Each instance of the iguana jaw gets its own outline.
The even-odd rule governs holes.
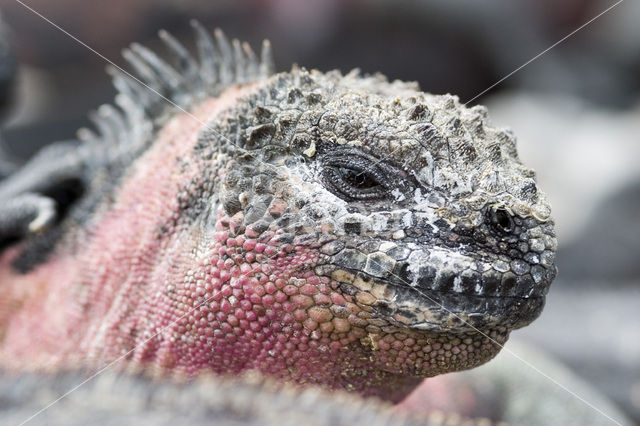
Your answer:
[[[407,327],[435,332],[459,333],[503,327],[510,330],[525,326],[539,316],[544,305],[544,298],[556,274],[555,259],[555,236],[552,223],[513,217],[509,232],[494,227],[489,219],[485,219],[486,213],[478,212],[474,227],[463,228],[462,221],[452,222],[439,221],[436,226],[423,224],[424,229],[437,229],[424,236],[403,241],[393,239],[387,234],[355,236],[347,235],[340,240],[327,243],[320,250],[326,254],[322,273],[329,274],[347,288],[352,287],[360,291],[375,290],[375,300],[372,304],[381,317],[393,319]]]
[[[351,292],[366,291],[376,294],[377,298],[370,305],[378,315],[401,327],[435,333],[463,333],[501,328],[512,330],[526,326],[539,316],[544,306],[545,298],[543,294],[548,290],[548,285],[543,285],[534,289],[528,289],[528,296],[474,294],[458,287],[438,288],[438,282],[459,282],[459,276],[441,275],[430,280],[434,283],[433,288],[413,286],[395,276],[388,280],[383,280],[360,271],[336,269],[331,276],[342,284],[343,291]],[[500,280],[496,282],[485,281],[486,285],[495,288],[501,284]],[[475,290],[482,290],[479,285]]]

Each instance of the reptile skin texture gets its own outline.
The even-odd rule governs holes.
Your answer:
[[[103,105],[93,116],[97,131],[81,130],[78,143],[52,145],[0,183],[0,289],[0,366],[16,371],[49,371],[80,366],[99,367],[115,362],[145,367],[157,375],[180,373],[192,378],[204,373],[237,374],[253,370],[280,380],[346,390],[398,402],[428,376],[476,367],[496,355],[512,330],[528,325],[541,313],[548,288],[556,274],[554,259],[557,245],[548,202],[537,185],[534,172],[519,162],[514,135],[491,124],[484,106],[466,107],[454,96],[422,93],[416,84],[351,73],[309,71],[298,67],[274,74],[268,42],[258,56],[247,46],[216,31],[213,37],[195,22],[198,59],[166,32],[160,35],[176,59],[167,61],[136,43],[124,54],[141,81],[111,69],[118,92],[115,105]]]

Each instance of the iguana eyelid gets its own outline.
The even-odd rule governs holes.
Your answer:
[[[397,186],[394,183],[395,179],[393,175],[385,171],[380,165],[380,161],[358,153],[349,150],[349,152],[341,153],[332,153],[325,157],[321,163],[320,179],[327,188],[336,195],[344,199],[351,200],[366,200],[383,199],[387,198],[390,191]],[[377,184],[369,187],[360,187],[348,181],[345,171],[352,171],[356,176],[363,175],[369,179]]]

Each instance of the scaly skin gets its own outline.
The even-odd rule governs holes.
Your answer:
[[[312,386],[302,388],[250,375],[240,378],[219,377],[205,374],[193,381],[152,380],[139,372],[129,372],[125,376],[108,371],[84,385],[45,412],[30,419],[26,424],[33,426],[43,425],[48,426],[112,426],[125,424],[146,425],[232,426],[245,425],[276,426],[306,424],[317,426],[493,426],[504,426],[504,423],[494,423],[486,418],[477,418],[435,410],[427,415],[396,412],[390,404],[374,399],[364,399],[355,394],[342,391],[330,391]],[[22,374],[19,379],[11,375],[0,373],[0,390],[4,402],[0,408],[0,422],[7,425],[21,424],[52,400],[87,378],[88,374],[74,371],[54,374]]]
[[[533,172],[519,163],[512,134],[490,127],[483,107],[466,108],[454,97],[421,93],[413,83],[387,82],[384,78],[296,69],[269,77],[235,44],[235,53],[225,59],[225,39],[217,38],[223,61],[211,67],[218,79],[186,62],[174,76],[134,45],[138,61],[156,71],[150,82],[189,109],[189,114],[143,99],[116,75],[128,124],[117,124],[113,110],[101,110],[102,136],[88,136],[72,157],[85,187],[66,215],[25,203],[23,228],[41,232],[7,248],[0,259],[0,280],[5,296],[0,303],[0,366],[21,370],[105,364],[123,357],[127,363],[152,367],[160,373],[181,371],[193,376],[209,371],[234,374],[253,369],[283,380],[341,388],[398,402],[426,376],[475,367],[494,357],[513,329],[526,325],[538,316],[554,274],[555,235],[544,195],[537,188]],[[47,195],[45,179],[31,178],[29,166],[0,185],[0,194],[10,199],[29,193]],[[0,222],[0,240],[13,234]]]

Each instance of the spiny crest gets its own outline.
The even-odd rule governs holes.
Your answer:
[[[230,41],[219,28],[215,30],[213,36],[195,19],[191,24],[194,30],[197,53],[197,58],[192,55],[187,48],[167,31],[161,30],[158,35],[174,58],[170,63],[148,48],[136,43],[123,51],[123,56],[133,69],[134,75],[116,66],[111,66],[106,69],[112,76],[114,85],[118,92],[115,101],[116,106],[104,105],[89,117],[94,124],[97,132],[82,128],[78,133],[79,138],[89,143],[132,144],[144,145],[150,138],[154,129],[163,123],[168,113],[189,108],[193,103],[212,96],[217,96],[232,84],[240,84],[267,78],[275,72],[271,46],[267,40],[263,41],[260,56],[256,55],[248,43],[234,39]]]

